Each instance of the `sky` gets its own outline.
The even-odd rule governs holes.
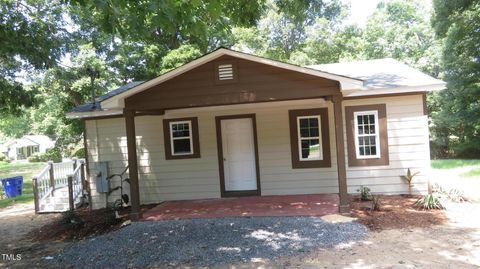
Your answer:
[[[347,23],[355,23],[359,25],[360,26],[365,26],[366,21],[369,16],[372,15],[377,5],[381,0],[343,0],[341,1],[345,4],[350,5],[350,12],[351,12],[350,16],[347,20]]]

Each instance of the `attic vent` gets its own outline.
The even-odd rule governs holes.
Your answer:
[[[218,66],[218,80],[222,81],[229,80],[233,80],[234,78],[233,65],[231,64],[221,64],[219,65]]]

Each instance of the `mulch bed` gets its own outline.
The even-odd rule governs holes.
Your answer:
[[[380,198],[381,207],[380,211],[371,211],[371,201],[361,201],[358,196],[351,197],[352,216],[359,219],[357,221],[363,224],[373,231],[378,231],[390,229],[415,228],[429,227],[430,226],[443,224],[447,222],[447,218],[443,210],[423,210],[414,208],[413,205],[421,196],[417,196],[394,195],[392,196],[379,196]]]
[[[128,220],[128,213],[130,212],[130,208],[125,208],[119,211],[120,218],[115,224],[109,224],[107,221],[107,209],[90,210],[87,208],[80,208],[75,211],[77,216],[82,220],[83,224],[75,226],[64,222],[64,213],[55,215],[53,220],[42,227],[32,230],[28,235],[35,241],[58,241],[79,240],[90,236],[104,234],[119,229],[124,221]],[[142,212],[143,211],[147,210],[157,205],[146,205],[141,207]]]

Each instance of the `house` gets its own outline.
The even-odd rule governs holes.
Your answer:
[[[26,135],[20,138],[12,140],[4,144],[3,152],[9,159],[14,160],[19,160],[26,159],[30,156],[36,153],[45,153],[47,149],[54,148],[55,142],[47,136],[43,135]]]
[[[340,211],[348,209],[348,193],[355,193],[360,186],[369,186],[374,193],[395,194],[408,192],[408,187],[401,178],[408,168],[421,174],[415,179],[414,191],[422,193],[427,191],[429,163],[429,136],[426,111],[426,92],[444,89],[445,83],[392,59],[321,65],[302,67],[221,48],[154,79],[144,82],[132,82],[98,98],[96,102],[83,105],[72,110],[67,116],[85,120],[85,141],[94,208],[105,207],[106,194],[96,191],[96,164],[107,160],[110,173],[118,173],[128,165],[132,208],[132,217],[138,216],[140,204],[157,203],[162,201],[254,195],[268,195],[330,193],[340,194]]]

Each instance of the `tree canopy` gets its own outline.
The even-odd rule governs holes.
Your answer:
[[[300,65],[304,65],[392,57],[448,82],[448,89],[438,94],[429,95],[433,151],[435,156],[478,156],[480,151],[479,131],[480,127],[480,74],[479,35],[480,9],[478,1],[433,0],[433,7],[420,0],[392,0],[380,2],[364,26],[346,23],[350,8],[338,0],[200,0],[184,1],[68,0],[0,0],[0,137],[17,137],[31,132],[45,134],[57,139],[63,148],[80,141],[82,129],[79,121],[65,119],[65,111],[92,99],[92,90],[98,95],[133,80],[147,80],[173,69],[221,46]]]

